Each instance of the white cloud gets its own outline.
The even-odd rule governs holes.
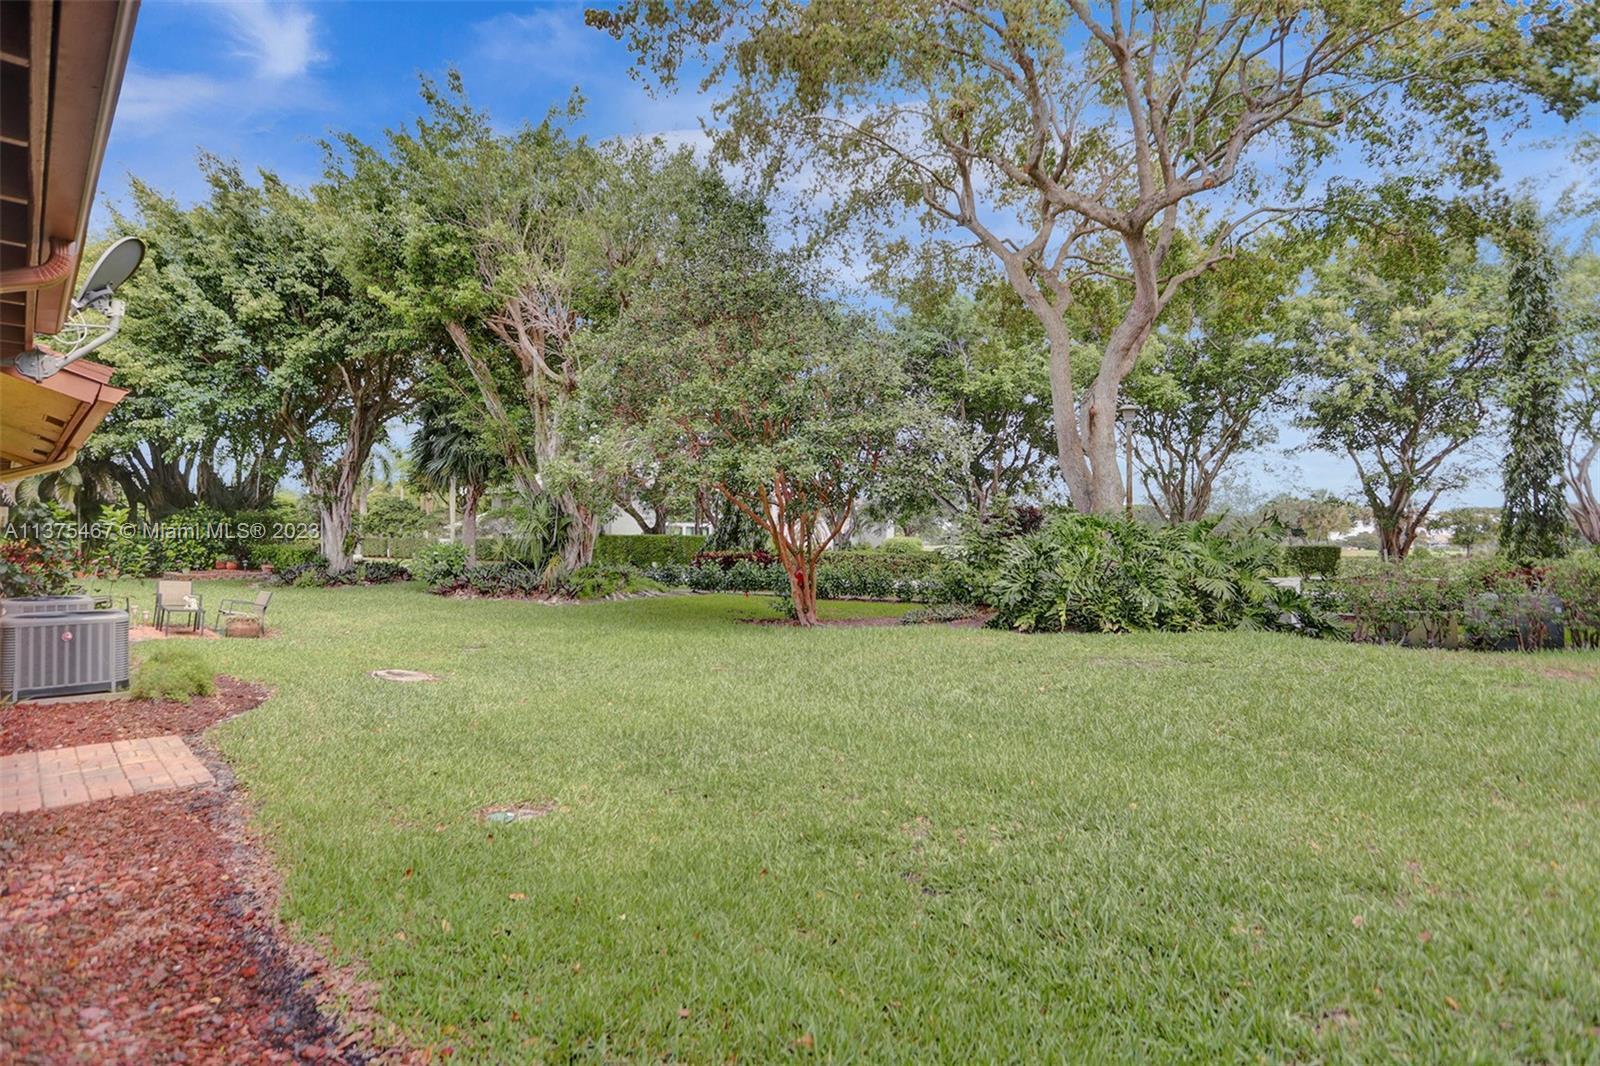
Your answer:
[[[302,76],[314,62],[326,57],[316,48],[315,19],[311,12],[296,4],[270,4],[262,0],[246,0],[228,5],[224,8],[235,35],[236,53],[254,63],[254,74],[261,79],[277,81]]]
[[[500,14],[473,25],[478,59],[497,67],[497,73],[520,71],[526,77],[573,77],[593,73],[590,62],[594,57],[597,32],[585,25],[583,6],[575,5],[540,8],[526,14]]]
[[[202,74],[157,72],[130,65],[118,97],[116,120],[119,129],[125,126],[141,129],[162,124],[183,114],[192,112],[225,95],[228,87],[213,78]]]

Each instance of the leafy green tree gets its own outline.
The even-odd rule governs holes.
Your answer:
[[[597,246],[582,256],[583,262],[611,264],[586,299],[588,328],[573,338],[575,360],[586,368],[580,388],[563,399],[562,435],[573,442],[557,471],[569,479],[609,486],[615,504],[647,533],[666,534],[672,514],[703,510],[691,486],[679,477],[672,453],[679,444],[675,436],[640,432],[641,415],[671,383],[660,375],[667,365],[642,358],[628,361],[625,374],[604,353],[614,339],[607,326],[626,312],[638,319],[700,299],[703,278],[752,259],[768,241],[765,205],[735,192],[715,169],[698,163],[688,148],[670,151],[657,140],[634,145],[607,146],[606,157],[614,170],[594,208],[593,223],[582,232]],[[618,424],[632,427],[625,433],[610,432]]]
[[[993,256],[1048,338],[1055,447],[1072,502],[1081,511],[1113,511],[1123,503],[1116,437],[1119,391],[1162,312],[1183,289],[1272,222],[1318,201],[1310,179],[1336,176],[1346,158],[1421,182],[1479,182],[1494,173],[1484,114],[1510,115],[1530,91],[1571,119],[1596,95],[1596,69],[1583,59],[1595,33],[1588,12],[1563,0],[1339,3],[1268,0],[1052,4],[689,0],[621,0],[587,19],[625,41],[662,82],[670,84],[686,64],[704,63],[703,91],[725,93],[714,108],[718,151],[729,160],[753,160],[767,177],[798,176],[824,215],[825,233],[847,220],[864,222],[869,235],[899,233],[893,221],[910,209],[935,237],[959,229]],[[1122,288],[1121,314],[1101,340],[1092,379],[1078,387],[1070,315],[1081,284],[1108,278]],[[1201,240],[1182,249],[1184,232]]]
[[[931,302],[913,304],[896,329],[915,391],[946,425],[939,438],[946,450],[934,467],[935,477],[917,476],[900,494],[903,506],[931,505],[944,513],[982,518],[999,499],[1019,501],[1041,496],[1051,472],[1047,466],[1053,447],[1047,356],[1036,328],[1009,290],[988,284],[972,296],[952,292]]]
[[[1407,554],[1440,495],[1465,483],[1470,471],[1460,460],[1462,451],[1484,430],[1500,381],[1503,287],[1495,273],[1480,263],[1470,240],[1454,242],[1442,260],[1424,254],[1408,263],[1398,255],[1389,260],[1369,245],[1348,243],[1315,270],[1312,290],[1296,301],[1292,317],[1297,368],[1306,377],[1298,423],[1308,431],[1310,445],[1347,454],[1356,467],[1364,499],[1372,511],[1383,556],[1398,560]],[[1424,244],[1427,233],[1392,237],[1408,247]]]
[[[850,523],[861,500],[890,464],[908,462],[917,453],[911,433],[918,419],[897,347],[865,322],[845,316],[811,296],[802,278],[774,263],[764,242],[755,242],[760,261],[707,257],[698,260],[697,284],[684,288],[682,299],[642,301],[627,310],[596,346],[595,387],[603,393],[616,379],[638,375],[656,384],[651,405],[620,408],[612,436],[640,435],[653,441],[651,448],[671,457],[684,480],[715,492],[766,533],[787,576],[797,618],[802,625],[816,624],[816,573],[819,560]]]
[[[631,505],[644,469],[584,469],[576,460],[561,411],[577,390],[585,353],[578,336],[613,319],[692,233],[704,176],[686,153],[669,154],[658,144],[593,146],[566,131],[577,107],[504,133],[468,101],[459,73],[452,71],[443,87],[424,81],[425,114],[412,125],[389,131],[383,152],[347,136],[330,155],[330,169],[388,208],[393,227],[351,259],[385,301],[420,330],[437,330],[449,355],[475,388],[479,416],[528,504],[548,494],[561,510],[562,563],[573,569],[589,562],[600,520],[624,497]],[[664,505],[671,487],[662,486],[654,501]],[[616,456],[625,467],[636,457]]]
[[[222,340],[222,321],[205,290],[207,272],[191,275],[190,263],[203,254],[196,246],[195,216],[135,177],[129,183],[130,214],[113,211],[115,230],[142,237],[148,249],[143,265],[119,292],[129,308],[123,330],[96,356],[116,368],[118,383],[131,391],[89,440],[80,460],[85,469],[118,485],[131,506],[155,521],[198,503],[229,512],[266,506],[287,469],[286,441],[274,428],[272,392],[255,378],[238,345]],[[216,161],[201,157],[201,168],[215,167]]]
[[[409,537],[425,531],[430,521],[416,500],[391,491],[373,494],[368,504],[368,509],[361,519],[360,525],[363,538],[376,538],[385,542],[385,555],[392,554],[392,541],[397,538]]]
[[[351,225],[359,208],[337,185],[323,185],[304,195],[266,171],[252,184],[234,165],[203,155],[199,163],[208,188],[206,199],[188,209],[136,182],[134,192],[154,261],[147,272],[160,300],[169,302],[139,359],[143,369],[180,376],[193,367],[192,381],[171,380],[164,395],[193,405],[176,423],[182,430],[215,415],[231,435],[234,425],[251,423],[235,440],[274,441],[260,449],[240,448],[236,454],[265,456],[281,446],[281,458],[299,474],[315,507],[323,554],[335,570],[347,566],[353,512],[362,473],[389,420],[405,410],[418,341],[384,307],[367,297],[335,261],[340,224]],[[169,369],[156,369],[160,352],[186,347],[191,351]]]
[[[1506,276],[1508,317],[1504,343],[1506,405],[1509,411],[1508,450],[1504,468],[1504,499],[1500,535],[1501,550],[1514,559],[1532,560],[1564,555],[1566,508],[1563,493],[1563,451],[1560,426],[1562,377],[1565,371],[1558,317],[1558,271],[1546,232],[1533,204],[1523,200],[1514,206],[1502,243],[1508,266]]]
[[[1501,524],[1501,516],[1498,509],[1477,507],[1462,507],[1442,512],[1433,523],[1436,527],[1451,533],[1451,543],[1464,549],[1470,555],[1476,547],[1493,543],[1497,540]]]
[[[1268,502],[1262,509],[1262,518],[1277,520],[1286,530],[1299,530],[1307,540],[1315,542],[1328,541],[1332,533],[1349,529],[1357,515],[1359,508],[1347,500],[1340,498],[1325,490],[1315,490],[1308,497],[1278,496]]]
[[[1287,240],[1242,253],[1195,281],[1168,305],[1125,388],[1133,407],[1132,423],[1136,461],[1146,492],[1163,519],[1172,525],[1201,519],[1211,510],[1216,481],[1235,457],[1272,441],[1276,435],[1275,415],[1289,406],[1293,363],[1289,348],[1273,337],[1270,318],[1280,314],[1306,258]]]

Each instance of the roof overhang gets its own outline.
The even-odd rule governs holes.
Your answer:
[[[0,449],[0,482],[10,482],[70,465],[90,433],[99,426],[111,409],[127,395],[127,390],[108,384],[114,368],[80,359],[42,381],[34,381],[11,367],[0,368]]]
[[[0,0],[0,482],[70,463],[79,445],[126,391],[109,386],[110,368],[81,361],[59,381],[34,382],[17,374],[11,364],[17,354],[35,347],[35,336],[58,333],[67,318],[99,174],[131,43],[139,0]]]

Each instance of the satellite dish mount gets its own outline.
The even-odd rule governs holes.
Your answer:
[[[40,382],[110,341],[118,333],[125,314],[125,304],[113,294],[137,270],[145,254],[145,246],[138,237],[124,237],[113,243],[95,264],[78,296],[72,301],[70,314],[62,329],[56,336],[66,350],[59,354],[36,348],[16,355],[14,365],[18,371]]]

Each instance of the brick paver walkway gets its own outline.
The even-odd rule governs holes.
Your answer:
[[[214,778],[178,735],[163,736],[61,748],[0,757],[0,815],[60,807],[101,799],[208,783]]]

